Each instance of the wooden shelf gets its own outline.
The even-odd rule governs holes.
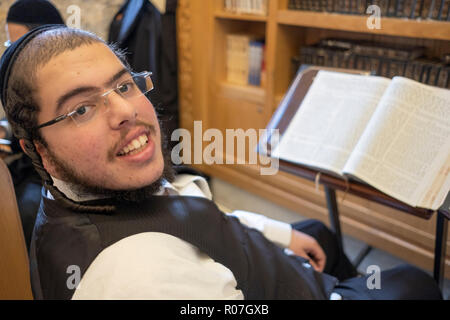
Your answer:
[[[278,106],[279,106],[285,95],[286,94],[277,94],[276,96],[275,94],[274,101],[274,112]]]
[[[280,10],[277,14],[277,22],[281,24],[294,26],[309,27],[328,29],[348,31],[363,33],[383,35],[408,37],[428,39],[445,40],[450,40],[450,22],[426,20],[421,21],[395,18],[381,18],[381,29],[368,29],[366,24],[367,20],[366,16],[347,15],[332,13],[324,13],[303,11],[291,10]]]
[[[242,100],[258,104],[264,104],[266,97],[266,93],[265,89],[260,87],[249,85],[241,85],[224,82],[219,84],[219,94],[228,98],[239,100]]]
[[[258,15],[244,14],[238,14],[222,11],[217,11],[214,15],[216,18],[225,19],[248,21],[266,22],[267,20],[267,16]]]

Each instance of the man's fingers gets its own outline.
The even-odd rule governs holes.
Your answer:
[[[321,272],[324,270],[326,262],[326,256],[325,254],[319,245],[308,253],[308,255],[313,262],[314,260],[314,264],[318,267],[315,267],[316,270]]]
[[[312,259],[309,260],[310,263],[316,271],[321,272],[319,265]]]

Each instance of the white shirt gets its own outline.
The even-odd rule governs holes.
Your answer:
[[[231,270],[221,264],[216,262],[197,248],[184,240],[168,234],[153,232],[146,232],[127,237],[104,249],[94,260],[86,271],[73,295],[72,299],[162,299],[166,300],[175,299],[244,299],[241,291],[236,289],[237,282]],[[261,231],[268,239],[285,248],[289,247],[292,229],[289,224],[273,220],[261,215],[244,211],[235,211],[230,214],[236,216],[243,224]],[[166,181],[161,189],[157,194],[195,196],[207,198],[211,200],[212,196],[207,182],[201,177],[181,173],[172,184]],[[68,196],[75,200],[79,195],[72,194],[64,183],[55,179],[55,185]]]

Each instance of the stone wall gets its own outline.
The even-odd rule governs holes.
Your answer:
[[[80,16],[81,28],[95,33],[104,39],[107,39],[109,27],[113,17],[125,1],[126,0],[54,0],[50,1],[58,8],[66,22],[71,13],[67,12],[68,6],[75,5],[80,8],[81,12]],[[0,3],[0,41],[1,46],[0,51],[1,55],[5,49],[3,43],[7,40],[4,27],[5,25],[6,15],[9,8],[15,0],[2,0]]]
[[[95,33],[105,40],[107,39],[109,27],[113,17],[125,1],[126,0],[52,0],[51,2],[58,8],[65,21],[73,14],[68,11],[69,6],[74,5],[78,6],[80,9],[80,26],[81,28]],[[5,48],[3,44],[7,39],[5,28],[6,16],[9,8],[15,0],[0,0],[0,55],[4,53]],[[3,111],[0,106],[0,118],[3,117]]]

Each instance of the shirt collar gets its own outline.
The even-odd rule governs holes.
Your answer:
[[[52,176],[54,186],[71,200],[78,202],[94,200],[103,199],[108,197],[107,195],[99,194],[87,193],[82,191],[82,188],[78,188],[77,186],[58,179]],[[162,182],[162,185],[158,191],[153,194],[155,195],[178,195],[179,193],[176,189],[171,183],[164,179]],[[54,199],[49,190],[46,195],[51,199]]]

